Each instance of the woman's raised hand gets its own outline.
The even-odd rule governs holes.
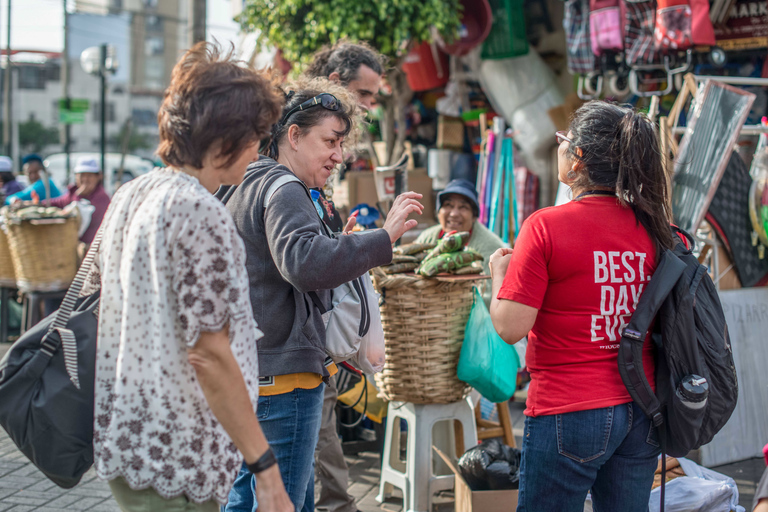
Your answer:
[[[405,192],[396,197],[392,207],[387,215],[383,228],[389,235],[392,243],[398,240],[404,233],[417,226],[418,222],[414,219],[408,220],[408,216],[412,213],[422,214],[424,206],[417,201],[424,196],[415,192]]]
[[[513,248],[498,248],[491,256],[489,260],[489,266],[492,278],[497,276],[503,278],[506,274],[511,258],[513,252]]]

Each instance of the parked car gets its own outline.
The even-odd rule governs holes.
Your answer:
[[[53,181],[64,190],[68,184],[75,184],[75,178],[73,170],[78,160],[83,157],[93,158],[100,162],[101,157],[100,153],[75,152],[70,154],[70,172],[68,183],[66,177],[66,154],[62,153],[52,154],[45,159],[44,163]],[[152,170],[156,166],[151,160],[134,155],[126,155],[121,182],[125,183]],[[118,153],[106,153],[105,158],[104,187],[108,194],[112,195],[116,188],[122,155]]]

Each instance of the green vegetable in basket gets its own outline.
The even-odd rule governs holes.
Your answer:
[[[411,243],[400,246],[394,248],[392,253],[403,255],[412,255],[433,249],[438,243]]]
[[[441,254],[428,260],[424,261],[419,269],[419,274],[425,277],[432,277],[442,272],[449,272],[469,265],[474,261],[478,261],[478,257],[482,259],[481,255],[475,251],[467,250]]]
[[[424,259],[426,261],[440,254],[455,252],[461,250],[468,242],[470,238],[470,232],[458,232],[456,233],[450,234],[443,237],[435,248],[430,251]]]
[[[418,265],[418,263],[412,262],[406,262],[404,263],[397,263],[385,266],[380,267],[386,274],[390,274],[405,273],[414,270]]]

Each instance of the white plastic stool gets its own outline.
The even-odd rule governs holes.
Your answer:
[[[439,491],[452,489],[454,485],[454,475],[433,475],[433,441],[432,434],[434,425],[438,422],[448,420],[458,420],[463,428],[456,430],[456,436],[462,436],[465,450],[477,444],[476,422],[472,404],[468,398],[452,404],[417,404],[398,402],[389,402],[379,493],[375,500],[381,503],[391,496],[393,486],[401,489],[404,497],[403,508],[404,512],[431,512],[431,507],[433,494]],[[407,421],[408,429],[405,465],[400,460],[400,419]],[[450,453],[451,446],[438,446],[443,452]]]

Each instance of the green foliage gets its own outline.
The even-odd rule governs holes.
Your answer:
[[[128,153],[143,149],[150,149],[152,145],[148,135],[138,133],[135,128],[130,131],[126,149]],[[119,133],[108,136],[108,145],[111,150],[118,152],[122,151],[125,140],[127,126],[124,124]]]
[[[291,62],[305,64],[311,59],[312,54],[327,44],[332,44],[343,38],[367,41],[396,64],[406,51],[409,42],[432,41],[432,27],[450,40],[457,34],[460,17],[460,0],[247,0],[240,22],[246,31],[259,31],[268,42],[282,49],[285,58]]]
[[[41,123],[33,118],[31,118],[25,122],[18,123],[19,137],[19,144],[24,152],[41,152],[46,146],[59,143],[59,132],[57,128],[50,128],[46,127]]]

